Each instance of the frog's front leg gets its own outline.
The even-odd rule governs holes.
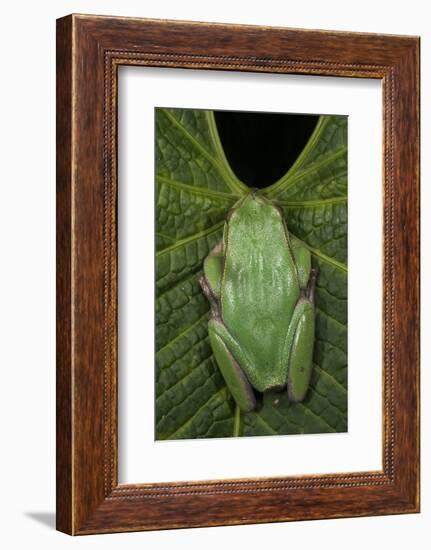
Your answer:
[[[288,395],[290,401],[299,402],[304,399],[308,389],[312,370],[312,362],[314,338],[315,317],[314,298],[317,271],[312,268],[307,288],[301,290],[301,295],[296,305],[288,331],[286,341],[286,348],[288,350],[288,372],[287,377]]]
[[[204,274],[199,278],[199,282],[202,289],[211,306],[211,318],[220,318],[220,310],[219,303],[221,291],[221,281],[223,273],[224,260],[223,249],[223,241],[220,241],[210,252],[204,262]]]

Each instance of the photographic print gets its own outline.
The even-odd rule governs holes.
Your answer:
[[[155,439],[160,440],[347,432],[347,117],[273,113],[156,108],[156,416]]]

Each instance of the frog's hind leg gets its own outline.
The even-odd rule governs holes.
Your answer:
[[[245,412],[253,410],[256,406],[256,400],[253,389],[238,361],[245,360],[242,356],[242,352],[220,319],[211,318],[208,325],[209,336],[212,349],[214,353],[219,368],[229,390],[240,409]],[[237,356],[238,360],[235,358],[234,354]]]
[[[288,393],[289,400],[295,402],[300,402],[304,399],[308,389],[312,370],[312,361],[314,342],[315,316],[314,297],[317,273],[317,269],[312,269],[307,287],[301,290],[301,295],[295,308],[292,318],[288,333],[288,344],[290,351],[288,361],[288,375],[287,379]]]
[[[292,325],[291,348],[288,363],[288,375],[287,379],[288,393],[289,400],[295,402],[300,402],[304,399],[308,389],[312,370],[312,361],[314,338],[314,331],[315,317],[314,306],[309,302],[307,298],[300,298],[294,312],[292,319]]]
[[[311,271],[311,255],[309,249],[305,246],[303,242],[296,238],[290,235],[290,243],[296,266],[298,278],[298,282],[301,289],[305,290],[309,284]]]

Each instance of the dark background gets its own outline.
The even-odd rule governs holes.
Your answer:
[[[224,111],[214,111],[216,121],[220,137],[228,162],[239,179],[249,187],[260,188],[266,187],[274,183],[286,173],[301,152],[311,135],[317,123],[318,116],[310,115]]]

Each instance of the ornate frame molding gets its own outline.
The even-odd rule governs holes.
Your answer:
[[[57,528],[71,534],[275,521],[413,512],[419,511],[419,186],[419,38],[121,18],[74,15],[58,20],[57,99],[58,312],[57,453]],[[117,474],[117,246],[116,234],[117,156],[117,70],[119,65],[161,66],[200,69],[293,73],[382,79],[383,85],[384,119],[384,161],[383,190],[384,199],[383,332],[383,471],[200,482],[119,485]]]

